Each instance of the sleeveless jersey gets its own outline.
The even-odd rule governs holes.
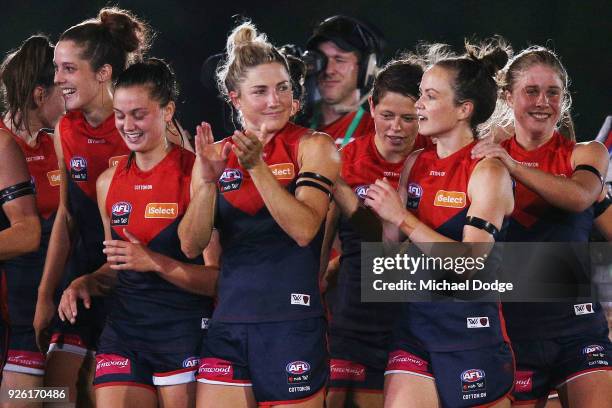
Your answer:
[[[448,157],[439,158],[433,144],[420,153],[414,163],[407,181],[408,198],[407,207],[419,220],[446,237],[461,242],[466,217],[470,204],[467,188],[471,175],[478,161],[471,158],[471,152],[476,140]],[[427,350],[439,352],[448,351],[469,350],[496,344],[507,340],[503,319],[499,302],[483,302],[439,301],[437,302],[413,302],[405,303],[401,324],[408,328],[408,332]],[[469,324],[476,320],[478,324]]]
[[[24,303],[23,295],[27,293],[35,293],[41,278],[50,236],[59,201],[60,172],[52,138],[42,130],[38,133],[36,146],[31,147],[7,128],[2,120],[0,122],[0,127],[11,134],[23,153],[26,160],[29,172],[35,184],[37,209],[40,216],[41,228],[41,239],[39,249],[35,252],[30,253],[5,261],[3,266],[7,274],[7,282],[9,293],[8,301],[11,320],[13,325],[31,325],[35,307],[35,299]]]
[[[336,328],[374,334],[387,334],[391,331],[399,304],[389,303],[361,303],[361,247],[362,237],[353,227],[348,218],[342,214],[339,221],[338,232],[341,243],[342,252],[336,294],[332,299],[328,299],[332,314],[330,328]],[[341,150],[342,162],[341,176],[363,203],[370,184],[384,177],[397,189],[401,172],[404,165],[404,159],[398,163],[388,162],[381,156],[375,144],[375,133],[356,139],[347,145]]]
[[[75,271],[77,276],[91,272],[98,268],[106,261],[102,251],[104,234],[97,204],[96,191],[96,180],[103,171],[116,164],[121,157],[128,155],[129,151],[115,127],[114,115],[110,115],[102,124],[95,128],[89,125],[81,111],[71,111],[62,117],[59,124],[64,160],[67,171],[68,197],[68,209],[76,221],[78,232],[78,239],[73,261],[76,265]]]
[[[516,183],[515,208],[510,221],[507,237],[507,241],[522,242],[588,242],[593,222],[593,206],[580,213],[565,211],[546,202],[543,198],[520,183]],[[509,302],[504,304],[504,314],[507,320],[508,331],[512,340],[547,338],[576,334],[592,327],[601,327],[607,323],[598,302],[575,305],[571,302],[557,303],[525,303]],[[529,151],[522,148],[514,137],[503,142],[502,146],[509,152],[510,156],[524,165],[536,168],[549,173],[566,177],[571,177],[573,173],[571,158],[575,143],[556,132],[552,138],[539,148]]]
[[[134,160],[127,167],[127,159],[121,160],[110,184],[106,199],[106,210],[110,220],[113,238],[128,241],[124,234],[124,228],[151,250],[185,263],[203,264],[201,257],[195,261],[190,260],[181,252],[177,229],[190,202],[190,190],[191,172],[195,157],[192,153],[175,146],[152,170],[141,171]],[[180,348],[182,339],[191,338],[188,333],[201,333],[202,319],[210,317],[212,310],[212,299],[182,290],[153,272],[139,272],[124,270],[118,272],[118,280],[108,315],[107,324],[111,325],[123,340],[129,342],[136,349],[151,351],[164,351],[164,347],[170,342]],[[167,337],[159,338],[158,332],[167,328]],[[184,346],[186,350],[193,346],[190,339]]]
[[[219,196],[217,203],[217,226],[223,251],[221,259],[218,300],[213,319],[225,322],[264,322],[296,320],[323,315],[318,283],[318,274],[324,225],[320,229],[315,238],[306,247],[301,247],[287,234],[280,227],[268,211],[248,172],[240,166],[236,156],[231,152],[225,169],[218,182]],[[293,196],[299,168],[297,156],[300,139],[311,130],[289,123],[264,146],[263,158],[280,184]]]

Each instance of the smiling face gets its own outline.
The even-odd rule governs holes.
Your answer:
[[[238,91],[230,91],[229,95],[234,107],[241,112],[247,130],[258,131],[264,123],[268,132],[273,133],[283,128],[288,122],[293,110],[293,98],[289,74],[283,65],[275,62],[258,65],[247,70],[245,78],[240,82]]]
[[[81,56],[83,49],[74,42],[69,40],[59,41],[55,48],[54,55],[55,76],[54,82],[60,89],[64,98],[66,110],[85,109],[93,102],[102,88],[100,79],[93,70],[88,60],[82,59]]]
[[[417,113],[415,106],[415,99],[398,93],[388,91],[384,94],[375,107],[370,99],[370,108],[374,120],[376,131],[375,139],[377,148],[382,155],[386,158],[390,155],[398,155],[405,156],[410,152],[419,129]]]
[[[428,70],[423,75],[420,87],[421,96],[417,101],[415,105],[419,116],[419,133],[425,136],[432,137],[439,137],[444,134],[449,132],[455,128],[461,118],[460,113],[460,108],[454,102],[455,94],[452,88],[455,74],[447,69],[438,66],[434,66]]]
[[[319,51],[327,57],[327,64],[325,70],[319,75],[318,82],[318,88],[324,102],[330,105],[340,104],[345,105],[349,105],[354,102],[352,99],[355,93],[357,86],[357,80],[359,69],[357,53],[343,50],[330,41],[324,41],[318,47]]]
[[[113,109],[115,113],[115,125],[130,150],[137,152],[147,152],[159,148],[163,149],[166,123],[171,120],[174,109],[173,101],[165,107],[161,107],[158,102],[150,97],[150,92],[147,86],[139,85],[117,88],[113,99]]]
[[[530,67],[519,74],[511,90],[506,93],[506,100],[514,112],[516,134],[525,134],[534,137],[548,137],[552,135],[556,124],[560,118],[564,92],[563,82],[556,71],[547,65],[538,64]]]

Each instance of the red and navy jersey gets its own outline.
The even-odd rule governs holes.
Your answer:
[[[75,274],[80,275],[94,271],[105,262],[102,245],[104,234],[97,204],[96,191],[96,182],[99,175],[108,168],[114,165],[123,157],[129,154],[128,149],[115,127],[114,114],[110,115],[104,122],[97,127],[92,127],[86,120],[81,111],[71,111],[61,118],[59,124],[64,161],[67,171],[68,197],[68,208],[77,225],[79,240],[72,260],[76,267]]]
[[[507,240],[515,242],[588,242],[593,222],[593,206],[580,213],[575,213],[563,210],[548,203],[543,198],[520,183],[516,184],[515,206],[508,229]],[[605,318],[598,302],[574,304],[570,302],[562,303],[513,303],[504,303],[504,311],[507,321],[508,332],[513,340],[524,339],[549,338],[579,333],[590,327],[605,325]],[[556,132],[552,138],[543,145],[533,150],[527,151],[518,144],[515,137],[503,142],[504,147],[514,159],[524,165],[563,177],[571,177],[573,173],[571,157],[576,144]],[[566,278],[559,275],[559,283]]]
[[[218,300],[213,319],[225,322],[255,322],[296,320],[323,315],[318,283],[318,274],[322,241],[324,229],[323,225],[309,245],[301,247],[281,228],[270,214],[248,172],[240,166],[236,156],[231,152],[225,169],[218,182],[219,198],[217,202],[217,217],[216,224],[219,231],[222,250]],[[293,195],[297,176],[300,170],[297,157],[300,139],[311,130],[289,123],[264,146],[263,159],[281,185]]]
[[[147,171],[140,170],[134,160],[127,167],[127,159],[121,160],[110,184],[106,199],[106,211],[110,220],[113,239],[127,240],[124,234],[124,228],[151,250],[185,263],[203,264],[202,257],[192,262],[181,252],[177,229],[190,202],[190,190],[191,172],[195,157],[192,153],[175,145],[170,152],[153,168]],[[107,322],[111,325],[124,341],[129,341],[135,349],[150,351],[163,351],[169,342],[180,348],[181,341],[187,339],[187,333],[201,333],[202,319],[210,317],[212,310],[212,298],[190,293],[163,279],[155,272],[138,272],[127,270],[118,272],[118,280],[109,310]],[[171,325],[174,329],[163,338],[157,338],[153,334]],[[191,347],[192,340],[183,344],[186,351]]]
[[[328,301],[333,318],[330,323],[330,329],[340,329],[388,335],[392,328],[396,309],[398,304],[388,303],[361,303],[361,235],[354,229],[349,220],[343,214],[339,221],[338,232],[341,242],[342,250],[336,295]],[[342,163],[341,177],[352,189],[362,203],[367,193],[369,186],[377,180],[386,177],[393,186],[397,188],[404,161],[393,163],[386,161],[379,152],[375,144],[375,136],[373,133],[364,137],[356,139],[341,149]]]
[[[409,174],[406,187],[408,192],[407,207],[419,220],[442,235],[461,242],[466,216],[471,203],[468,194],[468,186],[471,175],[479,160],[471,159],[471,151],[477,141],[475,141],[445,158],[438,157],[435,145],[431,145],[418,155]],[[401,323],[428,351],[452,351],[473,349],[499,343],[507,340],[503,319],[499,302],[418,302],[406,303]],[[469,324],[477,320],[480,324]]]
[[[320,128],[319,130],[331,136],[337,146],[340,147],[342,144],[348,129],[357,114],[357,110],[353,112],[350,112],[344,115],[335,121],[327,125]],[[375,130],[374,120],[368,111],[364,111],[359,123],[352,134],[350,140],[357,139],[367,135],[373,134]]]
[[[36,203],[41,223],[41,242],[37,251],[4,261],[3,266],[7,274],[7,281],[9,292],[8,303],[12,324],[21,325],[31,325],[35,307],[35,301],[24,302],[23,293],[35,293],[41,278],[50,236],[59,202],[60,173],[52,137],[43,131],[38,132],[36,146],[32,147],[12,132],[0,120],[0,127],[10,133],[22,151],[26,160],[29,172],[35,184],[36,196]]]

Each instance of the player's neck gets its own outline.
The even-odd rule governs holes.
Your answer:
[[[451,155],[460,150],[474,141],[474,135],[470,128],[463,127],[457,127],[443,135],[435,136],[436,140],[436,148],[438,157],[442,159]]]
[[[515,128],[516,142],[524,149],[528,151],[534,150],[538,148],[546,143],[553,137],[554,133],[554,129],[550,129],[549,131],[541,132],[532,132],[528,131],[520,126],[516,123]]]
[[[359,92],[357,88],[354,91],[338,103],[329,104],[324,101],[320,104],[321,112],[321,126],[326,126],[336,121],[346,114],[358,110],[359,106]]]

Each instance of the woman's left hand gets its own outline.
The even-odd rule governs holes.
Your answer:
[[[263,161],[262,157],[263,143],[267,138],[268,134],[266,126],[263,124],[258,134],[255,132],[247,130],[245,132],[235,131],[232,137],[233,144],[232,148],[241,166],[247,170],[251,169]]]
[[[406,212],[398,192],[393,188],[386,178],[378,179],[375,183],[370,185],[367,194],[364,204],[369,207],[382,219],[395,225],[399,225],[404,220]]]
[[[123,232],[130,241],[116,240],[103,241],[105,247],[103,251],[106,255],[111,269],[118,270],[130,270],[138,272],[155,272],[159,270],[159,265],[156,261],[156,253],[147,248],[145,245],[141,244],[139,240],[124,228]]]
[[[493,137],[489,136],[479,141],[474,147],[471,152],[471,156],[476,159],[485,158],[497,158],[503,163],[511,174],[518,164],[500,144],[494,142]]]

